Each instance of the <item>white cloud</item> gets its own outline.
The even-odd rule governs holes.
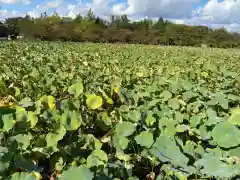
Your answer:
[[[9,11],[5,9],[1,10],[0,8],[0,21],[2,21],[6,19],[7,18],[19,16],[23,16],[23,14],[17,11]]]
[[[210,0],[201,8],[196,9],[193,11],[193,15],[190,19],[185,19],[185,23],[196,25],[207,25],[207,26],[215,28],[224,27],[230,31],[236,31],[240,32],[240,18],[239,20],[240,14],[240,0],[226,0],[222,1],[216,0]]]
[[[59,7],[63,2],[63,0],[54,0],[52,1],[46,1],[36,6],[36,11],[42,12],[47,11],[50,9],[54,9]]]
[[[51,1],[45,1],[42,3],[36,6],[35,9],[31,10],[33,11],[29,11],[26,13],[30,16],[35,18],[40,16],[42,14],[40,13],[49,12],[49,10],[57,9],[59,7],[63,4],[63,0],[53,0]]]
[[[10,13],[6,10],[0,10],[0,20],[4,20],[9,14]]]
[[[7,4],[26,4],[27,5],[31,3],[31,0],[0,0],[0,3]]]
[[[176,19],[174,22],[174,23],[179,24],[184,24],[184,20],[180,19]]]
[[[127,0],[127,3],[125,3],[119,4],[115,6],[115,11],[116,13],[119,9],[122,13],[122,14],[126,14],[132,16],[139,16],[146,17],[146,16],[151,18],[154,17],[158,17],[162,16],[166,18],[179,18],[188,17],[191,15],[193,7],[198,4],[199,4],[200,0],[149,0],[143,1],[139,4],[139,0]],[[123,9],[123,7],[124,6],[127,8]]]
[[[40,13],[35,10],[27,12],[28,15],[34,18],[36,18],[40,16]]]
[[[111,0],[94,0],[90,3],[85,1],[79,1],[79,3],[77,4],[68,4],[70,5],[63,4],[57,8],[57,12],[61,15],[64,16],[68,16],[73,18],[77,16],[76,15],[80,14],[82,15],[86,15],[90,8],[94,13],[95,15],[100,16],[103,18],[105,18],[111,15],[112,13],[112,7],[110,6]]]
[[[50,1],[46,3],[46,7],[49,8],[56,8],[60,6],[61,5],[63,1],[61,0],[57,0],[53,1]]]
[[[139,0],[128,0],[124,3],[119,3],[115,0],[94,0],[90,3],[83,0],[79,0],[79,4],[72,4],[68,6],[64,4],[57,9],[57,12],[61,15],[67,16],[74,17],[79,13],[85,15],[90,8],[96,15],[106,19],[110,17],[110,15],[117,15],[126,14],[132,19],[139,19],[147,17],[154,18],[162,16],[169,19],[177,18],[179,19],[185,17],[190,17],[192,13],[193,6],[197,5],[201,1],[199,0],[148,0],[139,2]]]
[[[201,17],[203,20],[208,21],[212,23],[221,24],[225,24],[240,23],[240,18],[239,20],[240,14],[240,0],[225,0],[223,1],[211,0],[202,8]]]
[[[113,13],[119,15],[123,14],[123,13],[126,9],[126,4],[122,3],[117,4],[113,5],[112,9]]]

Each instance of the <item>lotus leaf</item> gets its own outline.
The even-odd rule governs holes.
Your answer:
[[[219,146],[226,148],[234,147],[239,145],[240,143],[240,133],[239,129],[238,129],[234,126],[226,122],[222,122],[222,123],[217,124],[212,131],[212,136],[215,141],[216,141]]]

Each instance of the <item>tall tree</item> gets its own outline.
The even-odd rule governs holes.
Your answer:
[[[166,27],[166,24],[163,18],[164,17],[160,17],[156,23],[154,24],[154,28],[158,29],[159,31],[164,32]]]
[[[87,20],[92,21],[94,21],[96,18],[92,10],[91,11],[91,7],[87,13],[87,17],[86,15]]]
[[[8,33],[8,29],[1,21],[0,24],[0,37],[7,37],[9,32]]]
[[[9,30],[9,33],[12,35],[16,36],[20,34],[20,21],[24,18],[20,17],[16,17],[12,18],[8,18],[5,20],[5,24]]]

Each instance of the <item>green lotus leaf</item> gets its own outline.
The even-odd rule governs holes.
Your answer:
[[[82,81],[80,81],[75,84],[69,87],[68,90],[69,93],[75,95],[75,98],[77,98],[82,94],[84,89]]]
[[[34,161],[28,157],[25,157],[21,155],[16,155],[14,158],[14,167],[17,168],[23,169],[23,170],[31,172],[32,171],[36,171],[38,169]]]
[[[171,99],[172,97],[172,93],[166,90],[164,91],[160,94],[160,98],[161,97],[163,101],[167,101]]]
[[[108,96],[104,90],[100,89],[100,91],[102,94],[102,95],[108,104],[113,104],[113,100]]]
[[[203,69],[205,69],[212,72],[217,72],[218,70],[218,69],[217,65],[216,65],[211,62],[207,62],[206,64],[205,62]]]
[[[216,110],[215,112],[214,110],[210,108],[206,110],[206,114],[208,118],[208,119],[205,123],[205,125],[210,126],[215,125],[222,121],[223,121],[223,119],[217,116]]]
[[[135,110],[134,111],[130,111],[128,114],[128,118],[132,121],[134,122],[138,122],[139,121],[141,117],[141,113],[139,111]]]
[[[236,107],[238,108],[232,108],[231,111],[232,114],[239,113],[240,113],[240,108]]]
[[[168,125],[165,129],[164,127],[164,131],[163,129],[161,135],[170,137],[174,136],[177,132],[177,130],[175,126],[171,125],[169,127]]]
[[[176,99],[170,99],[168,102],[168,106],[172,108],[174,110],[176,110],[180,108],[180,104],[178,100]]]
[[[66,133],[66,132],[65,128],[62,127],[58,129],[57,130],[55,133],[48,133],[45,140],[46,140],[47,144],[47,147],[53,147],[53,148],[57,147],[58,141],[62,140],[64,136]]]
[[[188,179],[187,176],[188,178],[187,174],[179,171],[175,172],[174,171],[174,175],[180,180],[187,180]]]
[[[78,115],[76,111],[66,111],[62,114],[61,119],[61,121],[60,119],[62,125],[67,129],[65,130],[72,131],[76,130],[80,127],[81,123],[81,115]]]
[[[133,134],[136,130],[136,124],[135,124],[128,122],[123,122],[116,125],[116,131],[117,135],[127,137]]]
[[[117,135],[115,135],[114,138],[114,142],[116,149],[122,149],[123,150],[127,148],[128,146],[129,141],[126,137]]]
[[[240,99],[240,97],[232,94],[228,94],[227,98],[230,100],[235,101],[239,101]]]
[[[172,137],[164,136],[159,136],[156,141],[153,145],[150,151],[154,156],[158,157],[160,161],[166,162],[170,162],[175,165],[180,165],[180,166],[184,165],[188,165],[187,164],[189,160],[180,150],[178,146],[176,144]]]
[[[221,93],[217,93],[215,96],[216,101],[219,103],[220,106],[221,104],[222,108],[227,109],[228,109],[228,100],[225,96],[225,95]]]
[[[206,151],[209,152],[207,153],[215,157],[218,157],[219,159],[224,156],[226,155],[226,157],[228,153],[226,151],[226,154],[224,150],[223,152],[219,146],[215,147],[217,148],[210,149],[209,147]]]
[[[184,119],[184,114],[180,113],[182,112],[176,111],[175,114],[175,120],[179,122],[180,123],[182,123]]]
[[[27,118],[30,123],[31,127],[31,128],[35,127],[36,123],[37,125],[38,119],[38,118],[34,112],[30,111],[28,111]]]
[[[201,122],[201,117],[197,115],[195,115],[191,117],[190,120],[190,126],[193,127],[197,127]]]
[[[122,153],[124,152],[116,152],[116,156],[118,159],[126,162],[130,160],[132,158],[127,154]]]
[[[62,171],[66,164],[64,161],[65,160],[61,157],[59,157],[55,156],[52,160],[51,162],[54,166],[54,168],[58,171]]]
[[[135,136],[135,140],[137,143],[138,144],[145,147],[150,148],[154,142],[153,139],[153,135],[152,133],[147,131],[144,131],[139,134],[140,135]]]
[[[182,87],[186,90],[191,90],[193,86],[192,82],[191,82],[187,80],[183,80],[181,81]]]
[[[0,158],[0,173],[3,173],[8,169],[11,162],[6,162],[8,150],[9,149],[1,147],[0,152],[1,153]]]
[[[166,117],[162,117],[159,121],[159,129],[163,130],[162,131],[162,135],[172,137],[170,136],[174,136],[176,133],[177,131],[175,126],[179,122],[173,119],[170,119]]]
[[[87,161],[87,167],[90,168],[96,166],[104,165],[108,162],[108,158],[107,154],[103,151],[99,149],[98,149],[94,151],[88,156]]]
[[[12,141],[16,141],[18,144],[19,148],[23,149],[24,150],[25,150],[29,147],[31,139],[33,138],[31,134],[29,133],[30,134],[25,135],[27,134],[19,134],[15,136],[12,136],[10,139],[11,143]]]
[[[235,108],[237,109],[233,109],[232,112],[231,116],[229,117],[228,122],[233,125],[237,125],[240,126],[240,108]]]
[[[3,116],[2,114],[3,128],[2,130],[5,132],[7,132],[12,129],[15,123],[15,121],[12,114],[4,114]]]
[[[92,155],[93,155],[97,157],[101,160],[107,162],[108,162],[108,155],[103,151],[99,149],[98,149],[94,151],[93,150]]]
[[[101,161],[98,157],[94,156],[91,154],[87,157],[87,159],[86,163],[88,168],[100,166],[104,166],[105,164],[105,162]]]
[[[95,109],[97,109],[101,107],[103,102],[102,99],[103,98],[94,94],[90,94],[85,96],[87,96],[86,105],[87,103],[88,107],[94,110]]]
[[[160,101],[159,99],[154,99],[150,101],[149,101],[147,105],[148,109],[150,109],[158,104]]]
[[[104,113],[99,114],[99,124],[100,128],[104,129],[106,127],[107,130],[108,128],[108,127],[112,125],[112,123],[111,119],[108,114],[107,112],[102,112]]]
[[[19,88],[18,87],[14,87],[15,93],[15,97],[19,96],[21,93]]]
[[[57,134],[49,133],[49,135],[48,133],[46,137],[47,147],[57,147],[57,144],[59,140],[57,139],[58,135]]]
[[[48,108],[52,109],[55,108],[56,104],[56,101],[54,97],[49,95],[50,96],[45,95],[41,97],[40,100],[40,101],[48,106]]]
[[[150,97],[150,93],[148,92],[138,92],[137,95],[141,98],[146,97]]]
[[[232,156],[239,157],[240,157],[240,147],[236,147],[238,148],[232,149],[229,151],[229,156],[234,157]]]
[[[4,92],[6,89],[6,87],[4,81],[3,82],[1,75],[0,77],[0,92]]]
[[[239,175],[240,169],[240,163],[236,163],[238,164],[234,164],[233,167],[234,171],[234,175]]]
[[[85,136],[85,140],[89,148],[93,150],[100,149],[101,149],[102,145],[101,141],[93,135],[91,134],[87,134],[89,135]]]
[[[191,91],[186,91],[188,92],[183,93],[182,97],[185,102],[186,100],[186,102],[190,100],[192,98],[197,96],[197,94]]]
[[[206,126],[210,126],[215,125],[223,121],[224,121],[224,119],[220,117],[217,117],[217,116],[213,118],[208,118],[208,120],[204,123]]]
[[[32,174],[25,172],[20,172],[22,173],[17,172],[12,175],[10,180],[38,180],[37,177],[36,177]]]
[[[160,174],[156,177],[156,180],[163,180],[164,179],[164,175]]]
[[[33,106],[34,104],[31,99],[32,98],[27,97],[23,99],[22,99],[19,104],[20,104],[21,107],[25,107],[24,108]]]
[[[159,127],[160,129],[165,126],[167,127],[174,126],[178,123],[176,120],[168,118],[169,117],[162,117],[159,121]]]
[[[184,132],[189,130],[191,128],[187,125],[181,124],[183,125],[177,125],[176,130],[178,132]]]
[[[221,178],[231,178],[234,173],[234,168],[226,163],[223,162],[218,159],[220,158],[214,157],[209,157],[205,156],[204,158],[197,161],[196,161],[194,165],[198,167],[198,168],[202,168],[203,166],[203,169],[201,169],[201,173],[204,175],[206,175]]]
[[[60,176],[59,180],[76,180],[76,178],[80,180],[80,179],[83,180],[92,180],[94,178],[94,174],[86,167],[82,165],[83,166],[76,167],[72,167],[65,171],[63,171],[63,173],[61,177]]]
[[[194,157],[194,149],[195,151],[194,147],[195,149],[195,144],[191,141],[187,141],[185,145],[184,147],[183,145],[183,148],[184,152]]]
[[[170,85],[171,92],[175,93],[176,94],[182,87],[182,85],[180,81],[175,79],[175,80],[172,81]]]
[[[147,126],[149,127],[153,125],[156,121],[157,120],[153,117],[152,112],[148,112],[148,114],[145,121]]]
[[[138,180],[140,179],[135,176],[132,177],[129,177],[128,180]]]
[[[216,141],[219,146],[226,148],[234,147],[239,145],[240,143],[240,133],[239,129],[232,125],[227,122],[223,122],[218,124],[213,128],[212,132],[212,136],[215,141]]]
[[[196,154],[199,154],[202,158],[205,154],[205,151],[203,147],[200,145],[199,144],[195,150],[194,150]]]
[[[212,100],[207,101],[207,105],[212,106],[219,104],[217,103],[219,102],[215,99],[210,99]]]
[[[207,127],[205,125],[201,125],[198,130],[198,132],[200,136],[199,138],[204,139],[202,140],[207,140],[211,138],[211,134],[208,130],[207,132]]]

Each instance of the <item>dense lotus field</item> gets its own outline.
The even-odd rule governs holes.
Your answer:
[[[115,44],[93,44],[34,42],[16,42],[0,42],[0,179],[19,180],[113,180],[165,180],[206,179],[210,180],[219,179],[240,179],[240,51],[203,48],[171,47]]]

